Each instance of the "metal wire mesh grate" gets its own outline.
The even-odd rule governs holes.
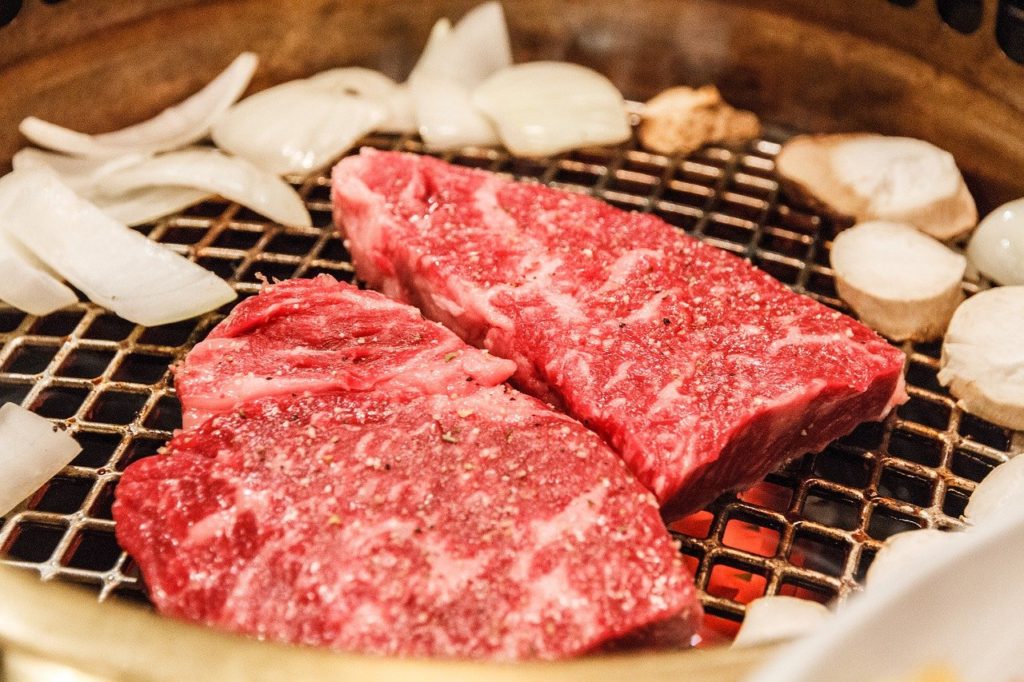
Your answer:
[[[706,510],[672,525],[711,615],[731,623],[741,621],[745,602],[764,594],[786,594],[824,601],[845,597],[861,580],[881,541],[895,533],[917,527],[954,527],[977,481],[1009,455],[1024,450],[1024,438],[963,413],[936,380],[939,344],[907,344],[909,401],[881,424],[866,424],[820,453],[798,460],[747,492],[721,497]],[[95,585],[101,599],[113,594],[145,602],[138,571],[115,542],[110,509],[119,475],[130,462],[154,454],[181,422],[170,368],[226,314],[226,309],[186,322],[154,328],[136,327],[87,302],[74,307],[39,319],[0,306],[0,402],[13,401],[67,425],[85,449],[73,463],[0,523],[0,551],[8,564],[38,571],[44,579],[57,578]],[[796,290],[842,310],[827,262],[834,224],[793,207],[780,196],[771,161],[783,136],[775,133],[740,150],[711,147],[685,159],[646,154],[631,143],[619,148],[582,150],[546,160],[518,159],[500,150],[471,148],[443,156],[452,162],[592,194],[625,209],[650,211],[709,243],[744,256]],[[243,297],[258,292],[262,278],[309,277],[323,272],[351,282],[353,274],[348,252],[333,230],[327,174],[295,183],[314,217],[312,228],[281,227],[231,203],[210,201],[140,230],[229,280]],[[375,136],[363,141],[369,146],[423,152],[420,142],[409,137]]]

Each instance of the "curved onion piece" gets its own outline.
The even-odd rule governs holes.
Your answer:
[[[107,175],[100,184],[99,190],[108,197],[116,197],[145,187],[164,186],[188,187],[223,196],[275,221],[285,225],[311,226],[311,218],[301,199],[292,187],[279,178],[257,167],[245,159],[229,157],[214,149],[197,148],[160,155],[128,169]]]
[[[410,81],[422,75],[427,75],[450,79],[470,90],[476,87],[492,74],[512,64],[511,45],[501,3],[492,1],[481,4],[471,10],[452,28],[447,19],[439,20],[435,25],[422,55],[410,76]]]
[[[754,646],[785,639],[792,639],[811,632],[828,619],[831,614],[828,608],[817,602],[786,596],[769,596],[753,600],[747,606],[743,623],[733,643],[734,647]]]
[[[386,107],[372,100],[334,92],[330,88],[303,80],[285,83],[257,93],[240,102],[224,114],[213,127],[212,136],[218,147],[250,161],[263,169],[279,175],[296,173],[307,174],[327,165],[389,116]]]
[[[976,525],[1001,517],[1014,511],[1024,509],[1024,456],[1020,455],[998,466],[981,481],[972,494],[964,512],[964,519]]]
[[[37,260],[6,235],[0,227],[0,272],[0,301],[33,315],[44,315],[77,302],[77,298],[72,290],[60,282],[45,270]],[[0,226],[4,223],[3,216],[0,215]]]
[[[327,89],[336,94],[360,97],[380,104],[388,113],[375,129],[383,132],[400,133],[411,133],[416,131],[417,125],[413,102],[408,88],[398,84],[393,80],[380,72],[361,67],[348,67],[327,70],[308,78],[306,82]]]
[[[970,261],[980,272],[998,284],[1007,285],[1024,285],[1024,199],[1018,199],[1001,206],[984,218],[970,240],[967,251]]]
[[[544,156],[584,146],[615,144],[630,139],[631,129],[624,99],[621,94],[609,80],[595,71],[575,64],[555,62],[533,62],[503,69],[486,80],[473,94],[473,102],[495,123],[503,143],[514,154],[526,156]]]
[[[1004,427],[1012,429],[1024,429],[1024,343],[1024,286],[1006,286],[987,290],[974,295],[959,306],[948,327],[942,350],[941,365],[937,378],[956,397],[964,410]]]
[[[103,177],[111,172],[133,166],[148,157],[144,154],[131,153],[111,158],[80,158],[29,147],[20,150],[11,158],[14,170],[47,168],[55,171],[63,182],[81,196],[89,198],[95,194],[97,182]]]
[[[5,515],[70,463],[82,449],[71,436],[59,429],[49,420],[13,403],[7,403],[0,406],[0,452],[4,453],[0,465],[0,516]]]
[[[206,200],[212,196],[210,192],[189,187],[167,186],[154,186],[141,188],[115,197],[99,196],[94,199],[94,203],[107,215],[121,223],[130,226],[142,225],[179,212],[189,207]]]
[[[196,264],[116,222],[91,203],[79,197],[52,172],[44,170],[18,170],[0,180],[0,198],[5,230],[33,254],[83,292],[94,302],[135,323],[151,326],[187,319],[216,308],[234,299],[236,294],[227,283]]]
[[[904,575],[920,572],[922,566],[931,565],[930,557],[947,549],[950,542],[955,542],[958,538],[958,533],[941,531],[936,529],[920,529],[907,531],[890,537],[882,546],[867,572],[865,584],[869,587],[886,583],[890,583]]]
[[[830,263],[835,273],[838,293],[854,310],[865,324],[894,340],[927,341],[941,337],[963,296],[961,284],[968,263],[964,257],[910,225],[880,221],[869,221],[840,232],[834,241],[830,253]]]
[[[433,150],[449,150],[469,146],[493,146],[499,143],[498,136],[492,124],[474,105],[469,91],[450,79],[424,75],[409,83],[419,125],[419,133],[427,148]]]
[[[247,87],[258,62],[255,54],[247,52],[239,55],[227,68],[200,90],[180,103],[165,110],[152,119],[117,131],[95,135],[81,133],[32,117],[23,120],[18,128],[24,135],[38,145],[77,156],[99,158],[119,156],[131,152],[157,152],[181,147],[195,142],[206,136],[215,120],[234,103]]]
[[[408,82],[421,137],[428,149],[445,150],[466,146],[495,146],[499,141],[493,126],[472,101],[471,91],[493,72],[511,64],[511,50],[503,13],[499,2],[489,2],[472,9],[453,29],[447,19],[441,19],[434,25],[424,51],[409,78]]]

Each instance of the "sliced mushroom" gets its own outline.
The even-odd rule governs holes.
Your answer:
[[[682,86],[671,88],[662,92],[647,102],[644,108],[638,134],[642,145],[649,150],[663,154],[688,154],[709,143],[719,143],[732,144],[756,138],[761,133],[761,125],[756,115],[748,111],[737,110],[724,101],[715,85],[708,85],[695,89]]]
[[[1024,429],[1024,322],[1024,286],[1007,286],[987,290],[972,296],[957,309],[950,323],[942,350],[941,367],[938,378],[941,384],[948,387],[964,410],[1006,428],[1017,430]]]
[[[816,210],[823,210],[838,218],[856,222],[883,220],[907,223],[937,239],[948,240],[969,232],[977,224],[977,209],[952,155],[922,140],[869,134],[800,135],[785,143],[775,161],[784,192],[795,201]]]
[[[839,296],[849,304],[865,324],[894,340],[926,341],[941,337],[957,307],[963,299],[961,284],[967,265],[966,258],[908,225],[881,221],[873,221],[859,224],[840,233],[833,242],[830,257]]]

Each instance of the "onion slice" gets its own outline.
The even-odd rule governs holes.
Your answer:
[[[998,466],[981,481],[972,494],[964,512],[964,518],[974,525],[986,523],[1012,512],[1024,509],[1024,455],[1019,455]]]
[[[383,120],[376,125],[376,130],[391,133],[411,133],[417,130],[416,116],[410,91],[406,86],[397,84],[394,80],[377,71],[361,67],[334,68],[319,73],[307,79],[307,83],[341,95],[358,97],[378,103],[387,113]]]
[[[1024,342],[1024,286],[1007,286],[987,290],[974,295],[959,306],[950,322],[944,342],[938,379],[956,397],[964,410],[1004,427],[1017,430],[1024,429]]]
[[[107,215],[115,220],[128,226],[142,225],[179,212],[189,207],[207,200],[212,196],[210,192],[187,187],[167,186],[154,186],[141,188],[113,197],[101,195],[94,198],[93,202]]]
[[[984,275],[1000,285],[1024,285],[1024,199],[1018,199],[1001,206],[984,218],[971,238],[967,251],[971,263]]]
[[[42,264],[8,236],[0,227],[0,274],[0,301],[33,315],[44,315],[77,302],[77,297],[73,291],[47,272]],[[0,213],[0,226],[4,223]]]
[[[625,102],[621,94],[609,80],[595,71],[575,64],[556,62],[534,62],[509,67],[492,75],[473,94],[473,101],[495,124],[504,145],[517,156],[545,156],[580,147],[621,143],[631,137],[631,128]]]
[[[956,308],[963,299],[962,280],[968,263],[964,257],[909,225],[879,221],[872,221],[859,224],[840,233],[834,240],[830,254],[830,262],[835,274],[838,293],[854,310],[865,324],[894,340],[926,341],[938,338],[943,334]]]
[[[112,173],[104,177],[99,184],[99,191],[106,196],[114,198],[146,187],[161,186],[189,187],[211,193],[219,194],[277,222],[287,225],[311,226],[311,218],[300,197],[291,186],[279,178],[244,159],[230,157],[214,149],[206,148],[194,148],[160,155],[125,170]]]
[[[27,249],[97,303],[130,321],[149,326],[174,322],[202,314],[234,299],[236,294],[227,283],[196,264],[116,222],[91,203],[79,197],[52,172],[44,170],[18,170],[0,180],[0,213],[3,217],[3,228]]]
[[[441,19],[433,27],[426,46],[408,81],[421,137],[428,149],[445,150],[468,146],[489,146],[498,144],[499,140],[492,124],[473,103],[471,93],[487,76],[512,64],[511,48],[503,12],[499,2],[487,2],[472,9],[453,28],[447,19]]]
[[[786,596],[769,596],[753,600],[747,606],[743,623],[733,643],[733,647],[742,647],[755,646],[786,639],[791,639],[807,634],[815,629],[828,619],[831,614],[828,608],[817,602]]]
[[[152,119],[113,132],[91,135],[78,132],[32,117],[24,118],[19,127],[22,134],[38,145],[77,156],[97,158],[113,157],[133,152],[149,153],[178,148],[195,142],[205,137],[216,119],[231,106],[246,89],[256,68],[258,60],[255,54],[246,52],[239,55],[227,68],[200,90],[180,103],[165,110]]]
[[[144,154],[132,153],[110,158],[80,158],[29,147],[20,150],[12,157],[12,165],[15,170],[47,168],[57,173],[63,182],[81,196],[88,199],[95,195],[98,181],[109,173],[135,165],[148,157]]]
[[[13,403],[6,403],[0,407],[0,495],[0,517],[5,515],[70,463],[82,449],[74,439],[47,419]]]
[[[15,169],[30,169],[47,168],[56,172],[62,181],[82,197],[92,201],[108,215],[118,221],[130,226],[144,224],[180,211],[210,197],[209,192],[189,188],[168,186],[143,188],[115,197],[109,197],[99,194],[97,187],[101,179],[113,171],[129,168],[149,157],[141,154],[130,154],[109,159],[90,159],[66,156],[33,148],[25,148],[16,153],[12,161]]]
[[[250,161],[261,168],[275,174],[308,174],[325,167],[390,115],[387,106],[373,100],[337,92],[327,85],[301,80],[288,82],[257,93],[240,102],[225,113],[213,126],[212,137],[218,147]]]

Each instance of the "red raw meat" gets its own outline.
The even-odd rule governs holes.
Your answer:
[[[174,435],[164,454],[132,463],[119,481],[113,512],[118,540],[139,565],[154,603],[162,613],[268,639],[370,653],[505,660],[564,657],[598,649],[636,632],[678,645],[687,642],[700,623],[701,611],[691,579],[659,516],[657,503],[602,440],[568,417],[504,385],[483,387],[480,377],[499,378],[503,366],[409,309],[325,277],[278,284],[241,303],[210,338],[240,340],[231,349],[248,360],[214,362],[206,349],[199,353],[202,371],[187,358],[184,373],[210,396],[218,375],[225,385],[239,386],[243,376],[274,377],[273,366],[300,383],[222,409],[195,428]],[[374,351],[364,355],[353,351],[353,337]],[[316,326],[339,346],[316,342]],[[307,363],[321,358],[322,383]],[[227,394],[228,403],[250,393]]]
[[[337,164],[332,181],[336,222],[347,237],[359,277],[390,296],[415,305],[471,343],[516,362],[515,383],[524,390],[559,406],[606,438],[672,516],[697,510],[723,492],[746,487],[794,456],[819,449],[866,420],[879,420],[906,398],[902,374],[904,355],[862,324],[791,290],[741,259],[689,237],[651,214],[623,211],[592,198],[410,154],[366,150]]]
[[[261,397],[333,390],[367,390],[384,387],[393,392],[461,394],[478,386],[501,385],[515,370],[514,364],[469,347],[449,331],[436,324],[425,323],[418,311],[375,293],[361,291],[324,275],[311,280],[290,280],[265,289],[259,296],[241,305],[192,350],[175,374],[178,396],[182,404],[184,428],[193,428],[210,416],[230,410],[235,404]]]

